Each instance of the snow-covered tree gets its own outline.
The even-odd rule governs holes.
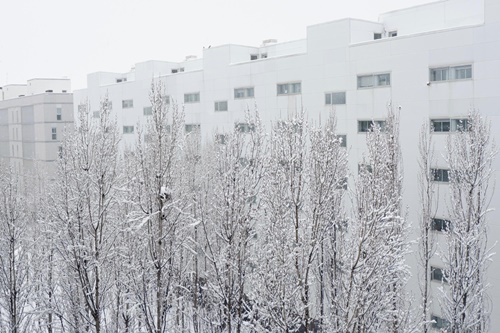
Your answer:
[[[447,161],[450,167],[449,186],[450,197],[449,212],[451,224],[446,234],[447,245],[442,258],[445,264],[444,277],[447,283],[442,288],[444,295],[441,304],[445,317],[450,322],[449,331],[454,333],[469,332],[487,332],[490,309],[486,294],[488,286],[486,279],[486,270],[491,257],[487,242],[487,215],[492,194],[493,180],[492,162],[496,154],[490,135],[490,126],[477,110],[473,110],[460,126],[458,131],[449,135],[447,146]]]
[[[176,266],[177,254],[179,250],[179,223],[181,216],[179,211],[180,197],[178,189],[178,179],[176,178],[183,125],[183,115],[175,105],[170,112],[164,97],[165,92],[161,82],[153,83],[149,96],[152,109],[152,113],[144,132],[139,131],[138,143],[133,154],[135,161],[133,184],[131,184],[132,198],[135,208],[130,217],[135,223],[130,226],[134,231],[134,240],[132,244],[136,254],[128,254],[133,262],[133,269],[130,273],[136,301],[141,313],[140,318],[146,331],[152,333],[166,332],[172,315],[169,311],[173,305],[172,297],[177,286],[174,278]]]
[[[429,331],[430,319],[430,307],[431,303],[430,284],[431,270],[430,261],[436,251],[436,238],[432,230],[432,219],[435,213],[437,206],[437,188],[430,171],[435,162],[434,151],[434,146],[431,135],[433,130],[426,121],[421,127],[418,146],[419,150],[419,170],[418,177],[420,201],[419,228],[420,233],[419,242],[419,254],[418,258],[419,266],[419,280],[421,303],[421,314],[422,332],[426,333]]]
[[[118,205],[120,201],[122,176],[119,167],[118,145],[119,137],[115,122],[110,117],[109,101],[107,97],[101,102],[99,119],[93,118],[89,112],[89,107],[80,110],[74,132],[69,135],[63,144],[62,156],[59,161],[57,177],[52,192],[52,217],[54,230],[57,234],[56,244],[58,253],[64,265],[65,274],[60,276],[66,299],[65,320],[74,332],[84,331],[101,332],[107,331],[107,311],[111,298],[111,275],[112,265],[118,258],[116,238],[122,227],[122,223],[117,217]]]
[[[328,331],[328,300],[330,287],[327,276],[330,271],[329,258],[336,241],[329,237],[335,234],[336,225],[344,219],[341,206],[345,191],[347,172],[347,156],[345,148],[341,147],[341,138],[335,134],[335,117],[330,118],[324,126],[315,127],[306,124],[303,112],[293,118],[278,122],[273,128],[269,166],[262,198],[265,218],[258,228],[259,239],[258,272],[258,286],[255,291],[258,300],[260,321],[263,329],[272,332],[293,332],[302,330],[306,332],[323,328]]]
[[[237,124],[232,132],[225,135],[214,148],[210,174],[203,185],[206,193],[201,219],[205,241],[205,251],[206,269],[205,274],[207,293],[207,298],[211,300],[212,313],[218,314],[217,331],[242,332],[244,322],[251,321],[252,311],[248,290],[254,287],[248,277],[252,264],[252,255],[260,204],[259,191],[265,171],[265,138],[258,114],[252,117],[247,111],[246,123]]]
[[[32,288],[30,263],[31,259],[31,244],[29,234],[30,227],[27,203],[23,194],[21,178],[11,169],[0,165],[0,331],[5,332],[17,333],[30,332],[30,324],[32,317],[30,313],[31,294]]]
[[[351,252],[343,261],[342,304],[343,315],[339,320],[341,332],[405,332],[408,315],[404,286],[410,275],[404,257],[408,252],[407,227],[401,203],[402,187],[402,171],[399,140],[399,123],[397,115],[390,109],[384,127],[375,124],[367,134],[367,153],[363,162],[359,167],[359,174],[355,184],[354,212],[349,224],[347,247]]]

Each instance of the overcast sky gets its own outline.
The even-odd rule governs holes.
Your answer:
[[[25,83],[29,79],[39,77],[67,77],[71,79],[73,90],[86,87],[86,74],[98,71],[127,72],[135,63],[150,60],[183,61],[186,55],[201,55],[203,47],[232,43],[246,45],[259,46],[264,39],[275,38],[280,42],[306,38],[306,26],[347,17],[359,18],[376,21],[380,13],[430,2],[430,0],[225,0],[44,0],[3,0],[0,12],[0,86],[16,83]]]

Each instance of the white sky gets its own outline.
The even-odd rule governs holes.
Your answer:
[[[259,46],[264,39],[275,38],[280,42],[306,38],[306,26],[347,17],[351,17],[376,21],[380,13],[430,2],[431,0],[224,0],[18,0],[3,0],[0,7],[0,86],[16,83],[25,83],[29,79],[39,77],[69,77],[72,81],[72,89],[78,89],[86,87],[86,74],[98,71],[127,72],[135,63],[153,59],[177,62],[192,54],[201,57],[203,47],[232,43],[244,45]]]

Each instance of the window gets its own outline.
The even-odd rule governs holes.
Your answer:
[[[255,130],[255,126],[254,124],[244,123],[239,123],[235,124],[235,127],[238,132],[245,133],[254,132]]]
[[[192,93],[184,94],[184,102],[187,103],[195,103],[200,102],[200,93],[198,92],[194,93]]]
[[[170,96],[166,95],[162,95],[161,97],[164,104],[169,105],[170,103]]]
[[[451,221],[447,220],[438,218],[432,218],[431,223],[431,230],[435,231],[442,232],[449,230]]]
[[[397,31],[390,31],[388,34],[389,37],[396,37],[397,35]]]
[[[100,118],[100,111],[93,111],[93,118]]]
[[[372,173],[373,171],[373,167],[371,165],[367,164],[358,164],[358,174],[362,174],[360,173],[365,172]]]
[[[328,105],[333,105],[346,104],[346,93],[344,92],[332,92],[328,93],[325,93],[325,104]]]
[[[121,78],[117,78],[116,80],[116,83],[126,82],[127,80],[127,78],[125,77]]]
[[[382,38],[382,34],[380,33],[374,33],[374,40],[377,40]]]
[[[62,108],[61,106],[57,106],[56,109],[56,118],[58,121],[62,120]]]
[[[143,115],[146,116],[152,115],[152,106],[147,106],[149,107],[144,107],[143,110]]]
[[[431,127],[434,132],[447,132],[468,131],[469,129],[468,119],[462,119],[456,118],[458,119],[431,119]]]
[[[390,86],[391,82],[390,81],[390,73],[383,73],[379,74],[366,75],[358,76],[357,78],[357,82],[358,88],[364,88],[382,86]]]
[[[236,99],[253,98],[254,96],[254,88],[252,87],[248,87],[246,88],[235,88],[234,91],[234,98]]]
[[[61,158],[63,157],[63,148],[62,146],[58,146],[58,157]]]
[[[173,69],[172,68],[171,73],[178,73],[178,69]]]
[[[200,124],[186,124],[185,127],[185,131],[186,133],[190,133],[195,132],[195,131],[199,133],[201,129],[201,128]]]
[[[379,126],[382,132],[385,128],[385,121],[376,121],[368,120],[366,121],[358,121],[358,132],[362,133],[367,132],[369,132],[373,127],[375,125]]]
[[[431,172],[432,180],[436,182],[449,182],[449,170],[445,169],[431,169]]]
[[[261,59],[269,58],[268,57],[267,53],[263,53],[260,55]]]
[[[431,129],[435,132],[449,132],[450,130],[450,119],[434,119],[432,120],[431,121]]]
[[[123,126],[123,134],[133,134],[134,132],[134,126]]]
[[[445,329],[449,328],[450,324],[451,323],[447,320],[439,317],[435,315],[431,315],[431,319],[433,322],[431,326],[432,328],[441,329]]]
[[[215,137],[215,143],[217,144],[224,145],[226,142],[226,135],[222,134],[216,134]]]
[[[52,140],[57,140],[57,128],[53,127],[52,126],[51,133]]]
[[[280,95],[299,94],[301,93],[301,84],[302,83],[299,82],[295,83],[290,83],[278,84],[277,87],[277,94]]]
[[[472,78],[472,69],[470,65],[466,66],[462,66],[452,67],[452,68],[454,71],[454,79],[460,80],[463,79],[468,79]]]
[[[85,112],[87,107],[87,105],[85,104],[79,104],[78,107],[78,112]]]
[[[431,280],[447,283],[448,282],[445,276],[444,271],[440,268],[431,266]]]
[[[348,190],[348,177],[344,177],[338,181],[336,185],[336,189]]]
[[[227,101],[217,101],[215,102],[214,103],[214,110],[217,111],[228,111],[228,105]]]
[[[430,81],[438,81],[457,80],[472,79],[472,65],[463,65],[461,66],[444,67],[432,68],[430,70]]]
[[[250,56],[250,60],[257,60],[258,58],[258,54],[251,54]]]
[[[340,146],[343,147],[347,147],[347,135],[337,135],[337,139],[341,140],[340,141]]]
[[[122,100],[122,108],[133,108],[133,100],[131,99],[127,100]]]

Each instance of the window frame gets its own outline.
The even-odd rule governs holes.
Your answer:
[[[51,130],[51,139],[53,140],[57,140],[57,127],[52,127]]]
[[[462,65],[445,66],[431,67],[429,69],[429,81],[432,82],[459,81],[468,80],[473,80],[473,64],[464,64]]]
[[[292,95],[297,95],[302,94],[301,81],[290,81],[292,82],[277,83],[277,96]]]
[[[385,130],[386,122],[386,120],[358,120],[358,125],[357,127],[358,133],[366,133],[370,132],[375,124],[379,125],[382,132]],[[360,126],[363,124],[365,124],[365,123],[369,125],[368,127],[364,126]]]
[[[143,107],[143,115],[146,116],[151,116],[152,114],[152,106],[145,106],[147,107]]]
[[[434,321],[431,325],[432,328],[439,329],[446,329],[450,327],[451,323],[446,319],[445,319],[433,314],[431,314],[431,321]]]
[[[441,233],[450,230],[451,225],[451,221],[446,219],[433,217],[435,218],[431,218],[431,230],[437,232]]]
[[[248,133],[255,132],[255,124],[242,122],[243,123],[235,123],[235,129],[237,132],[244,133]]]
[[[184,103],[200,103],[200,92],[193,92],[191,93],[184,93]]]
[[[122,131],[123,134],[134,134],[135,130],[134,126],[132,125],[124,125]]]
[[[128,99],[126,100],[122,100],[122,109],[127,109],[135,107],[133,105],[133,99]]]
[[[62,106],[56,106],[56,119],[57,121],[61,121],[62,119]]]
[[[222,100],[220,101],[214,101],[214,112],[227,112],[228,110],[228,101],[226,100]],[[224,106],[225,104],[225,110],[223,106],[221,109],[221,105]]]
[[[469,128],[468,118],[430,118],[431,131],[434,133],[446,133],[461,132],[468,131],[470,127]],[[447,125],[443,127],[443,124],[447,124]],[[436,126],[437,123],[440,126]]]
[[[184,130],[185,134],[187,134],[192,133],[196,131],[199,133],[201,133],[201,124],[197,123],[194,123],[190,124],[185,124],[184,126]]]
[[[255,96],[255,90],[253,86],[247,86],[249,87],[244,87],[234,88],[233,91],[233,95],[235,100],[238,99],[245,99],[254,98]]]
[[[436,266],[431,266],[430,269],[430,280],[432,281],[436,281],[442,283],[448,283],[448,281],[445,275],[444,269],[441,268]]]
[[[347,146],[347,134],[340,134],[336,135],[337,140],[338,139],[341,139],[340,143],[340,147],[342,147],[346,148]]]
[[[337,91],[335,92],[325,92],[325,105],[345,105],[346,103],[346,92],[344,91]],[[339,100],[339,96],[341,96],[340,98],[340,102],[337,100]],[[337,101],[334,102],[335,98]]]
[[[391,72],[381,72],[379,73],[365,74],[361,75],[357,75],[357,89],[369,89],[381,87],[391,87]]]
[[[432,182],[445,183],[449,183],[450,181],[450,171],[452,171],[448,169],[436,168],[431,168],[430,173],[431,171],[431,180]]]

